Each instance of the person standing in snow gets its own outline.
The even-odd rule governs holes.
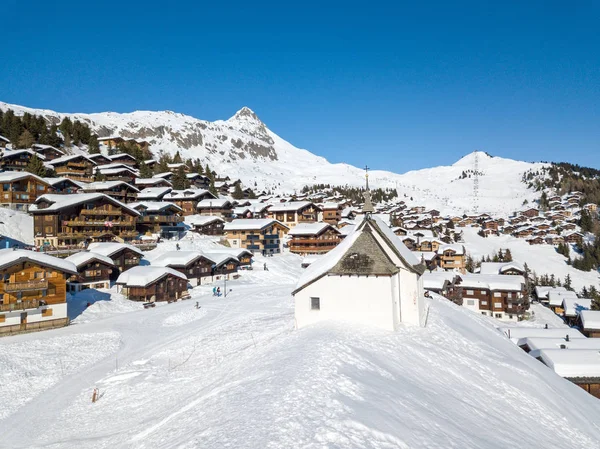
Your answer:
[[[268,264],[264,263],[264,271],[268,271],[267,265]]]
[[[217,287],[215,287],[217,286],[213,287],[213,296],[217,296]]]
[[[220,297],[221,295],[221,290],[219,286],[217,289],[217,296]]]
[[[180,250],[180,246],[177,242],[176,246],[176,250],[179,251]]]

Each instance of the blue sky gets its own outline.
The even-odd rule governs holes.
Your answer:
[[[562,160],[600,168],[600,2],[561,2],[437,2],[311,2],[169,2],[143,1],[63,2],[4,0],[1,7],[4,42],[0,62],[0,101],[67,112],[131,111],[136,109],[177,111],[207,120],[226,119],[245,104],[254,110],[270,129],[292,143],[336,162],[400,171],[451,163],[477,148],[495,155],[527,160]]]

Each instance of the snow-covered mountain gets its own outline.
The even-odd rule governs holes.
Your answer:
[[[162,151],[173,154],[179,150],[183,157],[200,158],[219,173],[241,179],[246,185],[286,192],[299,191],[304,185],[318,183],[359,186],[364,185],[364,170],[347,164],[331,164],[324,158],[295,147],[270,130],[251,109],[244,107],[228,120],[211,122],[169,111],[139,111],[123,114],[110,112],[89,114],[77,113],[72,114],[58,113],[50,110],[34,109],[0,102],[0,110],[12,109],[19,115],[27,112],[45,117],[49,122],[58,123],[65,117],[85,122],[100,136],[119,135],[124,137],[144,139],[150,142],[152,152]],[[472,152],[452,165],[408,172],[402,175],[385,171],[372,171],[369,178],[372,186],[396,188],[410,202],[412,196],[416,203],[439,209],[446,213],[460,213],[472,211],[477,204],[479,211],[506,214],[520,207],[524,200],[531,201],[537,196],[521,182],[522,172],[544,166],[490,156],[482,152]],[[478,200],[474,199],[473,178],[461,178],[464,171],[475,170],[476,164],[480,175]]]

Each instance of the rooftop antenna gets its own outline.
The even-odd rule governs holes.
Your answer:
[[[374,208],[371,201],[371,197],[368,180],[368,170],[369,170],[368,166],[365,166],[365,170],[366,188],[365,192],[363,194],[364,199],[365,199],[362,211],[366,218],[366,219],[370,219],[374,210]]]

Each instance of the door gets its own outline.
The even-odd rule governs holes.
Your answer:
[[[23,312],[20,316],[20,330],[22,331],[26,330],[27,320],[27,312]]]

